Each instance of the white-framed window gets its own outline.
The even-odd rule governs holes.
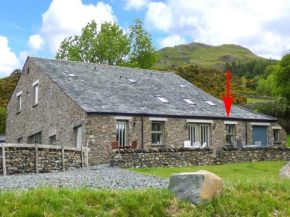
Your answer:
[[[122,146],[126,146],[127,142],[127,122],[125,121],[117,121],[116,126],[116,140],[118,141],[118,145],[124,147]]]
[[[280,142],[280,130],[278,129],[273,129],[274,142]]]
[[[202,124],[197,123],[193,124],[189,124],[188,126],[189,134],[189,139],[191,143],[192,146],[194,144],[192,143],[199,142],[202,146],[205,142],[207,147],[210,145],[210,133],[209,128],[210,130],[209,124]]]
[[[37,84],[35,85],[34,86],[34,104],[32,105],[37,105],[38,103],[38,97],[39,93],[38,95],[39,91],[38,84]]]
[[[21,112],[21,108],[22,104],[21,106],[22,100],[22,95],[18,95],[17,98],[17,112]]]
[[[77,126],[79,127],[75,127],[74,130],[74,144],[76,148],[81,148],[82,146],[82,126]]]
[[[42,132],[40,132],[38,133],[28,137],[28,144],[41,144],[42,142]]]
[[[152,122],[152,145],[164,145],[164,122]]]
[[[235,140],[235,125],[227,124],[226,127],[226,143],[229,144],[234,142]]]

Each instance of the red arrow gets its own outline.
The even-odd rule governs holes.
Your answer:
[[[230,112],[232,104],[233,98],[234,100],[234,96],[233,94],[230,98],[230,71],[227,71],[227,97],[223,96],[225,106],[227,115],[229,117]]]

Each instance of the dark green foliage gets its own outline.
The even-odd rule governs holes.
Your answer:
[[[277,65],[279,61],[271,59],[255,59],[247,62],[231,62],[231,64],[225,64],[224,67],[232,73],[241,77],[244,76],[248,79],[252,79],[256,77],[257,76],[263,75],[265,70],[268,66],[275,65]]]
[[[6,108],[0,107],[0,134],[5,134],[6,120],[6,116],[7,116],[6,112]]]
[[[275,94],[283,97],[287,100],[288,104],[290,104],[290,53],[289,53],[285,55],[284,55],[280,62],[278,67],[274,74],[275,88],[274,92]]]
[[[61,59],[75,61],[79,61],[96,63],[113,65],[117,65],[133,67],[144,68],[146,69],[151,68],[157,59],[157,55],[156,48],[153,46],[150,34],[143,29],[141,20],[135,20],[135,25],[130,27],[130,34],[128,35],[115,23],[102,23],[100,31],[97,30],[97,25],[95,21],[88,23],[86,27],[84,27],[80,36],[75,35],[68,38],[61,42],[59,49],[56,55],[56,59]]]
[[[19,79],[20,75],[19,73],[5,78],[0,79],[0,107],[6,107],[11,95],[12,94],[15,87]]]
[[[271,100],[260,104],[256,104],[256,105],[254,108],[255,111],[268,115],[274,117],[283,117],[287,110],[287,103],[285,99],[280,97],[277,97],[273,100]]]

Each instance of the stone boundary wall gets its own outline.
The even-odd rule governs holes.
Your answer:
[[[12,144],[2,143],[0,146],[0,174],[7,175],[29,173],[41,173],[56,172],[72,170],[86,166],[88,166],[88,155],[89,149],[85,148],[84,149],[80,149],[73,147],[58,146],[46,145],[22,144]]]
[[[245,148],[241,149],[233,148],[223,148],[215,153],[212,149],[201,149],[179,148],[167,148],[143,150],[135,149],[137,150],[114,150],[110,162],[111,166],[116,166],[124,168],[137,168],[141,167],[145,168],[154,167],[175,167],[195,165],[211,165],[233,163],[253,162],[264,161],[282,161],[280,160],[289,161],[290,159],[290,148],[276,147],[269,148],[265,147],[266,148]]]

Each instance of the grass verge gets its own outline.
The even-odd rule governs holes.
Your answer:
[[[290,134],[288,135],[287,136],[287,146],[290,147]]]
[[[111,190],[71,189],[42,188],[26,191],[0,191],[0,216],[64,216],[68,217],[73,216],[136,216],[182,216],[290,216],[290,180],[279,180],[278,175],[279,170],[284,164],[284,162],[260,162],[256,163],[230,164],[229,165],[196,167],[166,168],[136,169],[131,170],[161,177],[169,177],[171,173],[193,171],[204,169],[215,173],[222,177],[225,182],[222,199],[214,200],[210,203],[195,207],[191,203],[177,201],[167,189],[123,190],[115,191]]]

